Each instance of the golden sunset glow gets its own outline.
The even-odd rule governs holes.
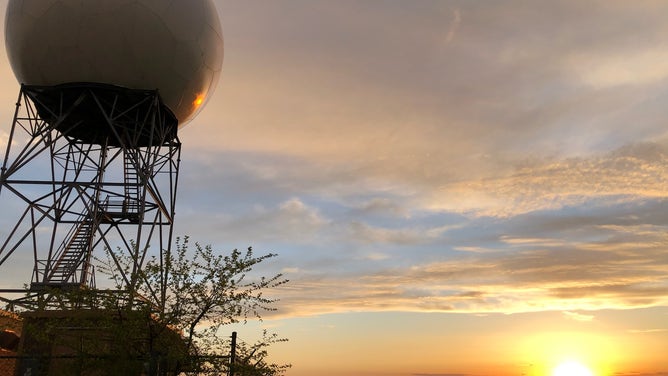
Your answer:
[[[205,95],[203,94],[199,94],[193,102],[193,104],[195,107],[199,107],[204,101]]]
[[[519,338],[515,349],[517,358],[532,364],[531,370],[527,370],[526,374],[533,376],[562,376],[566,375],[575,376],[606,376],[614,372],[614,365],[628,361],[618,338],[608,333],[586,330],[576,331],[568,328],[574,324],[569,324],[564,314],[564,321],[560,323],[556,319],[541,322],[554,328],[554,330],[542,332],[538,331],[524,335]],[[536,330],[530,327],[526,328],[530,331]],[[575,326],[582,325],[575,322]]]
[[[556,367],[555,367],[552,373],[552,376],[595,376],[587,367],[580,363],[576,361],[568,361],[561,363]]]

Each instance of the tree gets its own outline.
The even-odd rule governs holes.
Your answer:
[[[236,362],[232,365],[234,369],[234,376],[268,376],[281,375],[290,365],[280,365],[273,363],[267,363],[266,358],[268,354],[268,347],[274,343],[288,341],[279,337],[274,333],[270,334],[264,329],[262,338],[252,345],[249,345],[243,342],[238,345],[236,351]]]
[[[189,238],[177,239],[174,251],[167,250],[147,259],[142,268],[135,268],[141,262],[133,255],[107,250],[105,258],[98,258],[98,271],[110,277],[116,290],[93,290],[79,289],[50,291],[51,301],[61,305],[56,311],[47,309],[27,317],[24,328],[28,341],[26,351],[41,356],[59,354],[56,359],[39,365],[43,369],[49,369],[48,374],[78,375],[125,374],[131,375],[224,374],[233,366],[235,376],[281,376],[290,365],[267,362],[268,348],[273,343],[287,341],[274,334],[263,332],[262,339],[253,344],[237,343],[236,363],[230,366],[230,348],[229,333],[222,333],[223,327],[231,323],[246,322],[249,318],[261,319],[263,313],[274,310],[275,299],[264,297],[265,292],[289,282],[280,273],[267,277],[251,277],[253,268],[262,262],[277,255],[270,253],[256,257],[251,247],[244,252],[235,250],[225,255],[216,253],[211,246],[202,246],[196,242],[194,249],[190,248]],[[130,281],[123,276],[131,276]]]
[[[245,322],[250,318],[261,319],[261,313],[277,310],[273,305],[277,300],[263,296],[266,290],[278,287],[288,282],[281,274],[249,280],[248,275],[256,265],[278,255],[271,253],[255,257],[251,246],[243,253],[236,249],[226,255],[216,253],[210,245],[205,246],[195,243],[194,250],[190,250],[189,236],[182,239],[177,238],[175,250],[161,253],[148,259],[143,267],[137,273],[136,291],[131,292],[144,298],[157,324],[150,327],[149,350],[155,352],[155,342],[167,330],[183,334],[183,349],[171,354],[159,354],[167,359],[175,357],[178,363],[177,368],[195,373],[224,371],[228,367],[229,339],[220,333],[223,326],[234,323]],[[276,335],[264,332],[261,340],[251,346],[241,342],[237,347],[240,361],[239,370],[243,370],[243,375],[281,375],[289,366],[265,362],[269,344],[286,341]],[[118,270],[119,265],[128,276],[137,261],[131,255],[115,254],[108,251],[98,270],[110,277],[118,290],[128,287]]]

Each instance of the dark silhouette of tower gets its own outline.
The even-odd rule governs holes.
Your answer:
[[[218,15],[212,0],[134,1],[119,0],[74,2],[62,0],[8,0],[6,15],[6,49],[13,71],[21,86],[0,173],[0,200],[21,213],[0,242],[0,271],[11,266],[11,260],[17,253],[33,255],[34,263],[27,289],[3,289],[0,294],[28,293],[24,296],[0,297],[5,303],[31,308],[62,304],[54,299],[51,291],[69,289],[96,290],[94,258],[105,249],[111,254],[112,271],[122,282],[122,290],[131,294],[135,289],[143,265],[150,252],[159,257],[171,247],[181,151],[178,130],[201,110],[215,88],[222,66],[223,44]],[[118,261],[120,257],[129,257],[134,265],[128,270]]]
[[[50,288],[95,288],[94,269],[92,262],[92,250],[102,247],[131,256],[136,262],[133,270],[117,269],[129,289],[134,288],[136,271],[140,268],[150,247],[160,250],[169,249],[172,237],[181,145],[177,136],[178,122],[169,109],[165,107],[156,91],[135,90],[100,84],[68,84],[49,87],[22,86],[0,175],[0,192],[4,195],[12,195],[25,203],[25,209],[0,248],[0,267],[14,252],[31,250],[35,260],[28,295],[12,302],[26,305],[38,303],[32,297],[41,295]],[[40,304],[49,303],[41,298]]]

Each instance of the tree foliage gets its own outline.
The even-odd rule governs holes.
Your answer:
[[[227,367],[228,359],[220,355],[229,354],[229,337],[222,334],[222,326],[246,321],[250,318],[261,319],[263,313],[276,310],[273,305],[277,300],[264,296],[266,290],[278,287],[288,282],[280,273],[267,277],[250,278],[249,274],[256,265],[277,255],[272,253],[256,256],[250,246],[244,253],[235,249],[228,254],[217,254],[210,245],[203,246],[196,242],[191,251],[189,237],[177,238],[175,249],[162,252],[149,258],[143,267],[136,271],[136,289],[133,293],[143,297],[163,328],[182,333],[189,363],[186,367],[194,372],[219,371]],[[241,342],[237,346],[238,358],[244,365],[238,370],[245,375],[279,375],[290,366],[266,363],[267,347],[273,343],[286,341],[276,335],[265,332],[261,340],[251,346]],[[137,260],[130,255],[121,255],[107,252],[107,258],[100,266],[101,272],[110,276],[117,289],[126,289],[128,285],[119,272],[119,267],[129,275]],[[161,333],[154,333],[153,337],[158,337]]]
[[[269,376],[282,375],[290,366],[285,364],[281,365],[274,363],[270,363],[266,361],[269,346],[275,343],[287,341],[286,339],[280,338],[277,334],[268,332],[264,329],[262,338],[255,343],[251,345],[241,342],[237,347],[237,356],[234,366],[234,376]]]
[[[70,306],[91,307],[105,314],[70,314],[65,311],[54,320],[42,320],[40,316],[31,322],[34,343],[41,344],[48,342],[51,349],[67,347],[78,361],[58,363],[62,374],[80,374],[87,369],[105,370],[112,374],[137,374],[160,375],[183,373],[197,375],[206,373],[225,374],[232,366],[235,376],[281,376],[289,366],[267,362],[268,348],[271,344],[287,340],[265,331],[261,339],[253,344],[237,342],[235,364],[230,366],[230,332],[225,332],[224,326],[253,319],[261,319],[263,313],[275,310],[276,300],[265,296],[265,292],[289,282],[280,273],[267,277],[255,276],[254,266],[277,255],[271,253],[257,256],[250,247],[243,253],[235,249],[228,254],[219,254],[210,246],[190,245],[189,238],[177,239],[175,248],[150,257],[142,265],[135,255],[107,250],[106,257],[98,259],[98,271],[110,277],[115,289],[108,292],[79,290],[50,292],[53,300],[67,302]],[[73,335],[61,328],[89,328]]]

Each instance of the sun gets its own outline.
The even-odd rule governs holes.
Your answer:
[[[568,362],[563,362],[553,369],[552,376],[594,376],[594,374],[585,366],[580,363],[573,361],[566,361]]]

